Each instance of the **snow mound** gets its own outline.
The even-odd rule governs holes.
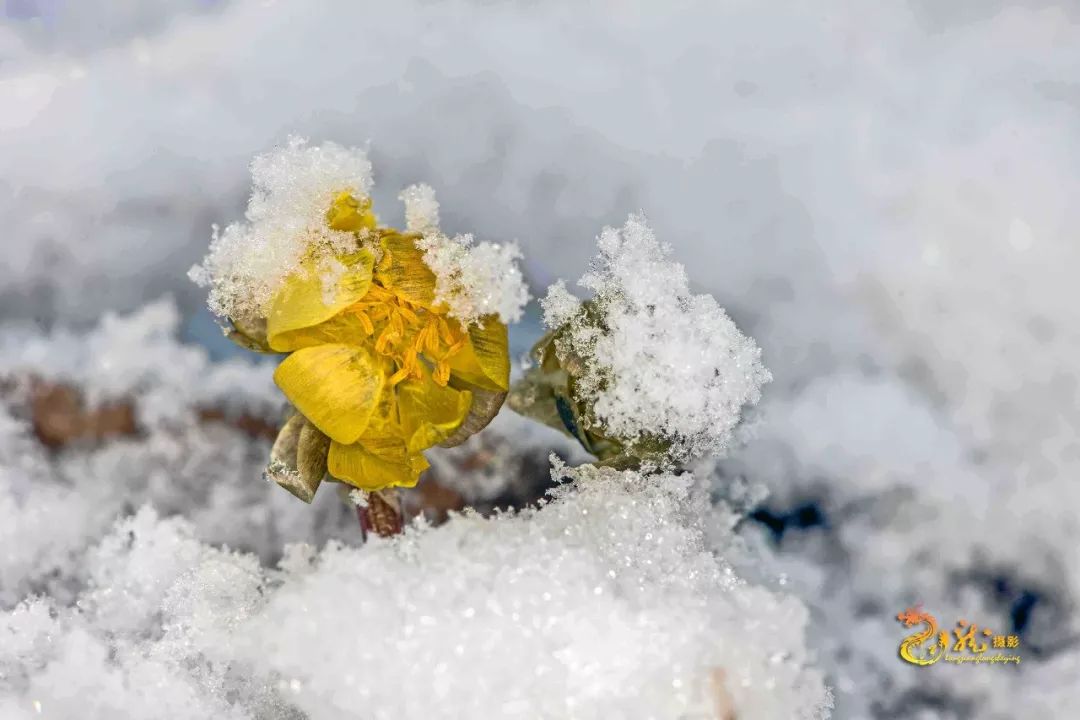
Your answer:
[[[794,599],[748,585],[708,548],[699,522],[708,505],[689,475],[644,479],[635,473],[587,468],[569,471],[557,465],[555,473],[573,478],[539,509],[485,519],[473,514],[455,516],[440,528],[416,526],[400,537],[355,548],[332,543],[319,553],[308,545],[291,546],[277,570],[263,569],[254,557],[201,544],[183,518],[161,519],[148,508],[123,521],[83,558],[90,581],[70,606],[34,598],[0,615],[0,716],[20,719],[40,714],[88,718],[335,718],[526,717],[623,718],[660,717],[821,718],[831,699],[802,642],[807,610]]]

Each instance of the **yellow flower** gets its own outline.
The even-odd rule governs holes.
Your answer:
[[[272,351],[289,353],[274,373],[275,382],[303,417],[329,439],[327,466],[330,476],[365,490],[414,485],[428,464],[421,452],[437,444],[455,446],[486,425],[500,408],[510,383],[506,326],[493,315],[467,328],[447,315],[447,307],[435,300],[436,279],[415,243],[419,236],[377,226],[369,202],[341,192],[326,215],[330,228],[357,233],[357,249],[328,263],[307,259],[274,296],[266,320],[266,344]],[[288,488],[308,501],[311,493]]]

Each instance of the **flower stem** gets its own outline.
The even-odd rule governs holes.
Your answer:
[[[399,495],[396,489],[391,488],[382,490],[369,492],[366,507],[357,507],[357,514],[365,539],[368,532],[374,532],[377,536],[388,537],[401,533],[403,528],[403,520]]]

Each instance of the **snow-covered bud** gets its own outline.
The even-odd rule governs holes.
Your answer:
[[[691,294],[684,268],[668,258],[669,248],[659,243],[641,215],[634,215],[621,229],[605,228],[598,239],[599,253],[579,284],[595,294],[585,303],[572,296],[561,281],[552,286],[542,303],[549,332],[533,349],[536,364],[514,388],[509,402],[514,409],[570,433],[603,462],[619,466],[680,464],[701,456],[725,453],[744,406],[758,402],[761,386],[772,377],[760,362],[760,351],[752,339],[743,335],[711,296]]]

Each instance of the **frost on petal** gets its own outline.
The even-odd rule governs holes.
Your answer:
[[[560,279],[548,288],[548,294],[540,301],[544,315],[544,324],[550,328],[557,328],[571,321],[583,307],[580,300],[567,290],[564,280]]]
[[[439,223],[439,204],[435,197],[434,189],[425,184],[416,184],[405,189],[399,196],[405,207],[406,229],[409,232],[423,233],[438,229]]]
[[[658,437],[668,444],[671,459],[680,460],[725,452],[744,407],[758,402],[762,385],[771,379],[753,339],[743,335],[712,296],[691,294],[684,267],[668,258],[670,248],[658,242],[642,215],[633,215],[621,229],[605,228],[598,239],[599,253],[579,284],[595,294],[584,313],[561,282],[552,286],[542,303],[548,328],[556,332],[555,349],[565,367],[574,367],[574,400],[587,409],[584,420],[605,435],[631,444],[648,437]]]
[[[471,234],[446,235],[438,227],[438,203],[431,187],[420,184],[408,188],[399,195],[405,206],[407,230],[422,234],[417,244],[424,252],[424,261],[437,276],[436,301],[447,304],[450,315],[466,325],[474,324],[487,315],[495,315],[506,324],[518,321],[529,296],[519,264],[521,253],[516,243],[475,242]]]
[[[333,143],[310,146],[302,139],[291,137],[285,146],[255,158],[251,166],[253,188],[244,221],[231,224],[221,232],[215,227],[208,253],[202,264],[192,268],[188,276],[197,283],[210,288],[209,307],[220,317],[239,318],[263,317],[271,297],[287,276],[299,269],[301,261],[310,254],[317,263],[355,249],[355,236],[350,232],[333,230],[327,226],[326,213],[337,193],[348,192],[358,198],[368,198],[372,186],[371,165],[363,149],[342,147]]]

